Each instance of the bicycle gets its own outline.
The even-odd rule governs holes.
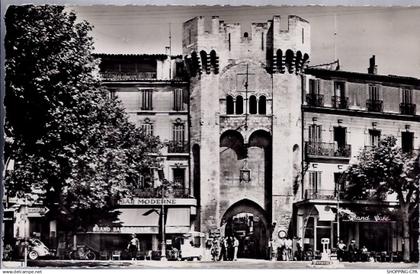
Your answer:
[[[78,246],[76,250],[71,251],[69,255],[71,259],[76,260],[95,260],[96,258],[96,254],[91,250],[85,246]]]

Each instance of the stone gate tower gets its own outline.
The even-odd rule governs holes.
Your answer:
[[[301,162],[302,129],[301,124],[302,83],[301,70],[309,62],[310,46],[310,26],[308,22],[296,16],[285,17],[275,16],[266,23],[251,23],[251,33],[242,33],[240,24],[226,24],[217,17],[208,18],[196,17],[183,24],[183,51],[190,76],[191,154],[191,172],[195,195],[199,201],[199,216],[196,228],[204,232],[220,227],[236,216],[252,216],[252,222],[256,224],[252,229],[264,239],[259,245],[265,246],[273,228],[271,223],[277,222],[275,230],[287,230],[292,216],[293,184]]]

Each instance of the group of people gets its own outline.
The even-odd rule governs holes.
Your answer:
[[[214,260],[222,261],[236,261],[237,259],[238,250],[239,246],[239,241],[236,237],[232,236],[225,236],[227,237],[214,238],[212,244],[211,248],[212,252],[211,252]]]
[[[347,249],[347,258],[349,262],[355,262],[359,260],[366,261],[372,260],[372,259],[365,245],[359,250],[356,245],[356,241],[352,239]],[[346,252],[346,246],[343,241],[344,240],[340,240],[338,244],[337,255],[337,259],[342,262],[345,258]]]
[[[278,251],[279,250],[278,258],[283,261],[291,261],[294,259],[293,256],[292,247],[293,249],[293,240],[289,238],[279,239]]]

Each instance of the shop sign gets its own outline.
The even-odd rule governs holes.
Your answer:
[[[360,216],[354,215],[356,216],[348,216],[348,220],[342,220],[344,221],[363,222],[390,222],[391,220],[392,219],[388,216],[384,215],[385,216],[376,215],[372,217],[370,216]]]
[[[92,228],[92,232],[101,233],[122,233],[126,234],[130,233],[151,234],[157,234],[158,232],[158,227],[153,227],[149,226],[145,227],[133,226],[123,226],[119,227],[105,226],[100,226],[96,225]]]
[[[165,205],[176,205],[176,199],[172,199],[164,198],[166,199],[156,198],[132,198],[130,199],[124,199],[118,204],[123,205],[162,205],[162,203]]]

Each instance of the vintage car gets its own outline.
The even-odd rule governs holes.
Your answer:
[[[31,260],[35,260],[39,258],[40,257],[51,257],[55,255],[53,250],[50,250],[43,242],[38,239],[34,238],[30,238],[27,243],[28,245],[27,253],[27,257]],[[26,241],[22,240],[18,243],[18,249],[19,247],[18,253],[20,257],[23,257],[25,252],[25,242]]]

